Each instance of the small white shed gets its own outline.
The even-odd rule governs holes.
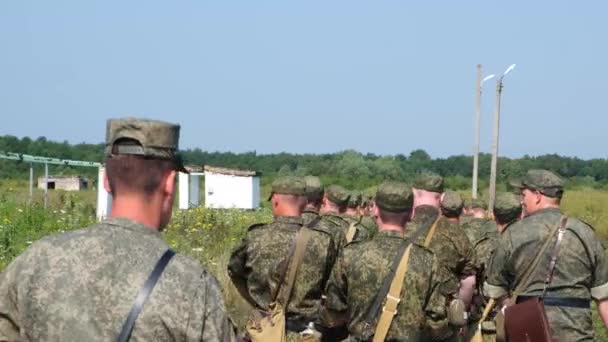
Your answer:
[[[256,171],[232,169],[220,167],[208,166],[204,166],[205,186],[205,206],[208,208],[229,208],[252,209],[257,209],[260,204],[260,180],[259,175]]]

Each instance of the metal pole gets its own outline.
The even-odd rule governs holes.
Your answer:
[[[33,163],[30,163],[30,167],[29,184],[29,202],[31,205],[33,198]]]
[[[44,188],[45,192],[44,193],[44,207],[46,210],[48,203],[48,165],[49,164],[45,163],[45,181]]]
[[[502,87],[502,77],[497,80],[496,87],[495,111],[494,122],[493,138],[492,151],[491,170],[489,192],[489,197],[488,210],[490,215],[492,215],[494,207],[496,191],[496,182],[497,162],[499,139],[500,111],[500,106]]]
[[[478,163],[480,139],[480,128],[481,106],[481,97],[482,69],[482,65],[478,63],[477,68],[477,72],[476,109],[475,132],[474,150],[473,159],[472,194],[472,198],[475,199],[477,198],[478,186]]]

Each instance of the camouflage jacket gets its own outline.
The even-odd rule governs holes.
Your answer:
[[[457,283],[461,279],[476,274],[479,267],[476,263],[476,256],[466,235],[458,223],[452,223],[442,216],[437,224],[436,231],[428,248],[438,257],[440,263],[452,273]],[[420,226],[426,222],[431,222],[439,213],[437,208],[425,205],[416,208],[416,215],[413,221],[408,224],[406,230],[406,238],[415,232]],[[426,238],[426,234],[421,234],[416,241],[422,245]]]
[[[484,236],[485,231],[483,227],[486,223],[490,221],[484,218],[470,217],[464,220],[460,219],[460,224],[469,239],[470,243],[473,244]]]
[[[549,297],[561,297],[602,300],[608,298],[608,265],[605,253],[593,229],[586,224],[570,216],[566,226],[567,230],[562,240],[553,278],[546,294]],[[500,235],[499,242],[490,262],[484,291],[487,296],[497,298],[507,295],[517,287],[528,266],[535,258],[549,232],[559,224],[561,214],[558,208],[540,210],[511,225]],[[591,315],[591,309],[587,309],[545,305],[549,322],[556,341],[572,341],[593,340],[593,329]],[[529,284],[521,295],[536,296],[541,295],[548,269],[553,248],[557,237],[553,236],[550,244],[542,257],[538,267],[532,274]]]
[[[347,245],[334,266],[327,288],[327,298],[321,312],[321,326],[334,327],[346,324],[352,340],[364,340],[373,334],[376,325],[368,326],[365,321],[367,313],[388,273],[396,253],[404,240],[400,232],[380,231],[373,240],[354,242]],[[431,336],[443,336],[451,334],[446,316],[446,299],[439,290],[440,285],[446,280],[446,274],[431,251],[413,243],[409,261],[409,268],[404,281],[397,313],[393,320],[386,340],[411,341],[427,340]]]
[[[303,223],[304,225],[308,225],[316,218],[320,216],[319,212],[313,209],[305,209],[302,214]]]
[[[336,245],[336,255],[339,255],[341,251],[346,244],[346,235],[351,223],[355,223],[356,232],[353,241],[362,241],[368,239],[368,235],[366,230],[357,224],[357,222],[345,216],[333,213],[327,213],[322,215],[322,218],[317,227],[331,234]]]
[[[356,217],[359,223],[359,227],[360,227],[366,230],[367,235],[367,239],[370,239],[377,233],[378,229],[375,219],[373,217],[366,215],[360,215]]]
[[[273,222],[268,224],[258,224],[250,227],[243,241],[233,251],[228,264],[228,272],[234,284],[246,298],[250,302],[258,308],[267,309],[269,304],[275,299],[270,297],[275,294],[281,279],[282,272],[287,266],[289,262],[289,254],[297,233],[303,225],[302,218],[296,217],[276,216]],[[331,236],[326,232],[314,227],[308,243],[305,256],[298,270],[290,301],[286,310],[288,318],[303,322],[313,321],[317,318],[322,294],[336,257],[335,253],[336,249]]]
[[[88,228],[47,237],[37,242],[11,263],[0,275],[0,341],[105,341],[116,340],[138,293],[160,257],[168,248],[158,232],[139,223],[127,219],[113,218]],[[137,320],[131,337],[132,341],[170,340],[181,341],[235,341],[233,326],[227,315],[219,286],[215,278],[206,271],[195,261],[178,253],[170,261],[155,287]]]

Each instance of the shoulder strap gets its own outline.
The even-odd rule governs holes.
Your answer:
[[[557,239],[555,244],[553,250],[550,263],[549,271],[546,278],[544,283],[543,292],[541,297],[545,298],[544,297],[549,286],[552,281],[553,276],[554,272],[557,262],[561,242],[565,233],[566,229],[567,217],[562,215],[560,222]]]
[[[375,332],[373,342],[379,342],[384,341],[388,332],[394,316],[396,315],[398,305],[401,299],[400,296],[406,274],[408,270],[408,265],[411,249],[411,244],[409,244],[399,263],[395,276],[392,280],[389,292],[386,297],[386,300],[379,320]]]
[[[136,320],[149,296],[168,263],[175,254],[174,250],[168,249],[157,262],[152,272],[140,290],[118,337],[117,342],[125,342],[129,340]]]
[[[518,285],[513,292],[512,296],[515,300],[527,286],[535,268],[536,268],[549,245],[551,241],[553,236],[560,227],[560,224],[557,224],[546,237],[542,246],[536,255],[533,261],[530,265],[525,271],[521,281]]]
[[[287,307],[291,294],[297,272],[305,254],[306,247],[311,235],[311,231],[308,227],[304,226],[300,228],[294,242],[295,244],[294,252],[289,263],[288,271],[286,277],[287,280],[285,284],[283,287],[281,282],[278,286],[279,288],[275,300],[277,301],[285,308]]]
[[[436,228],[441,217],[441,215],[438,215],[431,227],[428,234],[427,235],[424,242],[424,247],[426,247],[428,248],[433,238],[436,231]]]
[[[345,238],[346,238],[346,242],[349,243],[353,240],[357,231],[356,224],[357,223],[353,222],[349,225]]]

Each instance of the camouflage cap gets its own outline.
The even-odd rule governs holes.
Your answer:
[[[477,198],[477,199],[464,200],[464,207],[468,209],[480,209],[487,210],[487,203],[484,199]]]
[[[375,204],[381,209],[390,212],[398,213],[407,211],[411,209],[413,205],[413,196],[411,186],[404,183],[398,182],[388,181],[383,183],[379,186],[375,196]]]
[[[330,186],[326,188],[325,193],[327,197],[331,202],[336,204],[339,205],[346,205],[348,202],[350,197],[350,193],[344,188],[342,186],[336,185],[330,185]]]
[[[516,219],[520,216],[522,209],[520,201],[519,196],[512,193],[506,192],[497,193],[494,206],[494,216],[501,222],[505,223],[510,222]]]
[[[154,120],[131,118],[121,118],[119,119],[109,119],[107,122],[105,152],[106,157],[110,157],[114,155],[137,155],[153,159],[173,160],[177,162],[178,170],[184,172],[188,172],[184,169],[182,160],[178,152],[178,146],[180,125]]]
[[[306,183],[302,178],[293,176],[283,176],[277,178],[272,182],[271,187],[271,191],[270,195],[268,199],[270,200],[273,194],[284,194],[300,196],[306,196]]]
[[[455,217],[459,216],[462,212],[463,206],[463,201],[461,197],[457,192],[448,190],[443,193],[441,201],[441,209],[445,216],[450,217]]]
[[[355,208],[361,205],[362,203],[362,196],[361,192],[354,190],[350,192],[350,196],[348,202],[348,207],[351,208]]]
[[[323,194],[323,187],[319,177],[313,176],[305,176],[304,179],[305,184],[306,188],[306,196],[308,200],[316,200],[321,198]]]
[[[520,180],[511,180],[510,185],[518,189],[528,189],[537,191],[549,197],[557,197],[562,198],[564,182],[561,178],[551,171],[540,169],[534,169],[528,171]]]
[[[413,187],[417,189],[433,192],[442,193],[444,190],[444,182],[443,177],[433,173],[422,173],[417,176],[414,182]]]

